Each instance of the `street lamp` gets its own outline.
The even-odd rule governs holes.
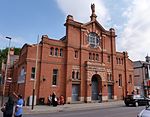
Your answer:
[[[10,55],[10,47],[11,41],[11,37],[6,37],[4,38],[9,39],[9,43],[8,50],[7,58],[5,71],[5,75],[3,87],[2,97],[1,106],[3,106],[5,93],[5,89],[7,77],[8,65],[8,59]]]
[[[39,44],[39,36],[38,34],[37,43],[36,53],[36,57],[35,70],[35,74],[33,86],[32,97],[32,105],[31,109],[33,110],[34,109],[34,105],[35,95],[36,84],[37,74],[38,60],[38,56]]]

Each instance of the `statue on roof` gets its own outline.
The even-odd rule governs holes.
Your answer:
[[[92,15],[93,14],[95,14],[95,4],[91,4]]]
[[[91,17],[91,21],[92,21],[96,20],[96,16],[97,17],[95,13],[95,4],[91,4],[91,7],[92,13],[90,17]]]

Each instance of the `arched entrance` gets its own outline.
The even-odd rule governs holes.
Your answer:
[[[97,74],[96,74],[92,76],[91,83],[92,92],[91,97],[92,100],[98,100],[101,98],[99,97],[100,95],[98,94],[102,93],[102,82],[100,76]]]

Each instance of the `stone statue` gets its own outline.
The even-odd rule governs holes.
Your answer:
[[[93,14],[95,14],[95,4],[91,4],[92,15]]]

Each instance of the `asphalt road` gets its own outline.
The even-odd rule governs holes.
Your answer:
[[[39,114],[33,114],[23,115],[23,117],[136,117],[139,112],[146,107],[143,106],[139,107],[127,107],[123,106],[121,107],[108,108],[102,109],[96,109],[75,111],[64,111],[55,113]]]

